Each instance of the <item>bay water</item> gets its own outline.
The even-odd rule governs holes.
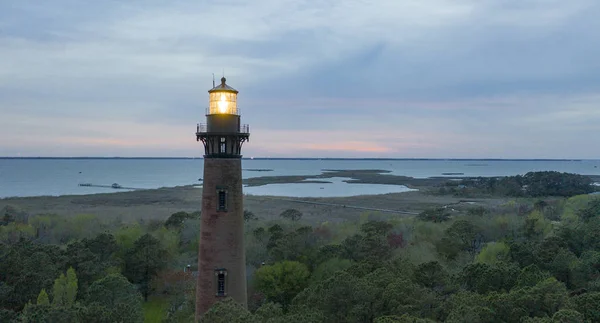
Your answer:
[[[5,158],[0,160],[0,197],[84,194],[115,192],[113,188],[82,187],[77,184],[88,183],[99,185],[110,185],[117,182],[120,186],[146,189],[200,184],[203,176],[203,159],[155,159],[149,158],[139,159],[117,158],[113,159],[75,158],[62,159],[54,158]],[[266,176],[305,175],[317,175],[328,169],[352,170],[373,169],[388,170],[391,174],[421,178],[440,176],[449,176],[444,173],[462,174],[453,176],[505,176],[521,174],[531,171],[556,171],[590,175],[600,175],[600,160],[497,160],[415,159],[242,159],[243,178]],[[328,183],[271,184],[257,187],[246,187],[243,191],[247,194],[289,196],[349,196],[367,194],[378,194],[407,191],[406,187],[398,185],[356,184],[345,183],[343,178],[331,178]]]

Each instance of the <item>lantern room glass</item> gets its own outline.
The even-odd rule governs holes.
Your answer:
[[[209,114],[238,114],[237,107],[237,94],[232,92],[221,92],[217,91],[209,94]]]

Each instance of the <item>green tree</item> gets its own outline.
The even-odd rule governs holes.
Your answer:
[[[28,302],[36,299],[41,289],[51,290],[54,279],[59,275],[59,268],[64,267],[64,261],[63,252],[58,246],[32,243],[28,241],[20,241],[15,244],[9,245],[0,244],[0,296],[4,296],[0,300],[3,307],[17,312],[22,310],[23,306]]]
[[[151,283],[152,278],[156,276],[161,269],[165,268],[167,259],[165,258],[166,252],[159,241],[150,234],[145,234],[135,241],[133,248],[127,254],[125,261],[125,267],[123,273],[132,283],[137,284],[145,300],[147,300],[152,288]]]
[[[280,217],[291,220],[292,221],[298,221],[302,218],[303,214],[299,211],[295,209],[285,209],[280,215]]]
[[[518,277],[517,276],[516,287],[520,288],[527,287],[532,287],[545,280],[550,277],[549,273],[542,271],[537,265],[533,264],[522,269]]]
[[[321,323],[326,322],[321,312],[312,308],[309,308],[305,306],[296,306],[289,310],[285,315],[277,317],[273,317],[268,320],[267,319],[266,323]],[[266,321],[261,321],[261,323]]]
[[[434,315],[435,308],[437,305],[436,295],[432,291],[418,285],[406,278],[400,277],[391,281],[388,285],[384,287],[381,296],[376,298],[377,307],[374,315],[385,313],[396,315],[402,315],[406,313],[413,316],[420,317],[430,317]],[[363,279],[368,280],[373,278],[368,276]]]
[[[50,303],[48,295],[45,289],[42,289],[39,294],[37,298],[36,304],[39,305],[49,305]]]
[[[244,221],[247,222],[254,220],[258,220],[258,218],[253,212],[248,210],[244,210],[243,214],[244,218]]]
[[[82,315],[86,308],[77,307],[53,306],[46,304],[44,305],[27,305],[20,315],[19,322],[44,323],[51,323],[55,322],[68,323],[91,322],[99,322],[96,320],[91,321],[85,319]]]
[[[535,253],[536,245],[531,241],[524,241],[522,242],[518,241],[514,241],[509,243],[509,251],[508,255],[511,261],[517,263],[521,267],[525,267],[532,264],[536,263],[538,261]]]
[[[492,265],[481,263],[474,263],[466,266],[463,270],[460,276],[460,280],[466,288],[468,290],[482,294],[494,291],[509,291],[514,285],[519,272],[519,268],[512,264],[504,263],[499,263]]]
[[[65,291],[65,305],[70,306],[74,304],[77,296],[78,284],[77,277],[75,271],[71,266],[67,271]]]
[[[330,277],[337,272],[349,268],[352,264],[351,260],[345,259],[336,258],[332,258],[327,260],[316,267],[312,273],[310,279],[312,283],[318,282],[326,279]]]
[[[62,272],[59,277],[54,281],[53,290],[53,294],[52,305],[55,306],[65,306],[67,305],[66,300],[66,289],[67,281],[66,277]]]
[[[294,261],[282,261],[271,265],[267,265],[260,268],[256,271],[254,277],[256,289],[264,294],[267,298],[267,300],[277,302],[285,306],[287,306],[295,296],[307,286],[310,273],[308,269],[304,264]]]
[[[118,274],[111,274],[93,283],[88,289],[84,302],[88,309],[86,313],[86,322],[143,322],[144,318],[142,308],[142,299],[139,293],[133,285],[124,277]]]
[[[181,230],[186,220],[196,218],[196,215],[181,211],[173,214],[168,218],[165,222],[164,226],[169,229],[174,229]]]
[[[215,303],[207,312],[203,314],[199,321],[201,323],[258,323],[258,322],[251,313],[231,298],[229,297],[222,301]]]
[[[574,309],[583,314],[586,319],[592,322],[600,322],[600,292],[592,292],[576,296],[571,299],[572,304]]]
[[[342,244],[343,252],[343,257],[356,261],[367,261],[380,262],[385,259],[389,259],[391,255],[392,249],[388,242],[388,236],[392,228],[391,224],[384,221],[369,221],[361,225],[361,232],[345,239]]]
[[[594,218],[596,218],[600,217],[600,198],[596,198],[590,201],[589,201],[587,206],[583,209],[579,210],[578,214],[581,219],[586,222]]]
[[[14,311],[3,308],[0,308],[0,322],[15,323],[16,323],[18,318],[18,314],[15,312]]]
[[[494,264],[498,262],[508,260],[509,248],[505,243],[501,242],[490,242],[485,245],[476,257],[476,261],[482,263],[490,264]]]
[[[312,227],[308,226],[304,226],[293,231],[281,236],[276,239],[269,249],[269,254],[273,261],[292,260],[305,262],[309,267],[311,264],[312,254],[317,252],[312,247],[317,243],[317,239],[312,231]]]
[[[120,260],[115,256],[118,249],[118,246],[115,238],[112,234],[102,233],[91,239],[86,238],[79,241],[75,241],[68,244],[66,249],[67,265],[73,268],[77,274],[77,285],[79,294],[84,295],[87,289],[94,281],[103,277],[107,274],[109,269],[120,265]]]
[[[533,287],[521,288],[515,288],[507,294],[491,293],[487,300],[499,317],[504,317],[508,322],[519,321],[523,316],[540,317],[551,317],[559,310],[565,308],[569,305],[568,293],[565,285],[551,277],[540,282]]]
[[[447,284],[448,274],[438,261],[433,261],[421,264],[415,269],[414,274],[416,282],[423,286],[434,289],[438,289],[442,288]]]
[[[448,256],[451,259],[456,257],[457,251],[467,251],[473,258],[484,242],[483,237],[481,233],[481,229],[470,222],[466,220],[458,220],[453,223],[445,232],[444,236],[440,242],[438,249]]]
[[[435,208],[427,209],[419,213],[417,217],[419,220],[437,223],[448,221],[450,218],[450,214],[447,210],[446,208],[438,207],[439,208]]]
[[[492,311],[486,307],[487,303],[483,296],[476,293],[463,290],[459,290],[458,292],[451,294],[441,306],[438,312],[438,319],[442,321],[455,321],[456,323],[458,317],[461,317],[461,313],[471,313],[476,314],[477,317],[482,316],[486,317],[486,313]],[[472,320],[469,322],[486,322],[482,319],[477,319],[476,320]],[[449,318],[452,314],[453,320]]]
[[[382,287],[363,279],[361,279],[344,271],[338,271],[330,278],[312,285],[304,290],[295,297],[292,304],[295,306],[305,306],[311,309],[322,313],[324,317],[323,322],[342,322],[351,323],[368,322],[374,319],[374,305],[377,299],[377,291],[381,292]]]
[[[425,319],[412,316],[408,315],[409,314],[405,314],[401,316],[382,316],[377,318],[372,322],[375,323],[434,323],[435,321],[429,319]]]
[[[552,316],[552,322],[555,323],[581,323],[585,322],[584,315],[574,310],[566,309],[561,309]]]
[[[260,320],[260,322],[267,322],[272,319],[276,319],[282,317],[284,312],[282,307],[279,303],[268,302],[263,304],[256,310],[255,314],[256,318]]]

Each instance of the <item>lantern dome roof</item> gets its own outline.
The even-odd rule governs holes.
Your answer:
[[[227,78],[223,77],[221,79],[221,84],[218,85],[214,87],[208,91],[209,93],[214,92],[232,92],[237,94],[238,92],[237,90],[226,84],[226,79]]]

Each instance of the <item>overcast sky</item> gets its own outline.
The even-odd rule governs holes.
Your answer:
[[[203,150],[194,135],[197,122],[203,122],[214,72],[219,79],[224,68],[228,83],[240,91],[238,100],[243,122],[251,125],[251,141],[244,146],[244,156],[281,157],[584,158],[600,158],[600,0],[201,0],[197,1],[109,0],[4,0],[0,2],[0,156],[201,156]]]

